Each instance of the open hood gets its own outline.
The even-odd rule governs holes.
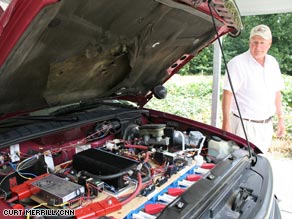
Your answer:
[[[0,218],[11,216],[15,219],[34,218],[72,218],[76,219],[105,218],[155,218],[160,219],[253,218],[282,218],[273,193],[272,170],[268,160],[263,156],[255,155],[248,141],[233,134],[209,125],[162,111],[143,108],[144,104],[154,96],[164,83],[203,49],[224,34],[239,35],[241,28],[240,17],[233,0],[42,0],[12,0],[0,17],[0,187]],[[118,100],[130,101],[139,107],[131,107]]]
[[[121,1],[105,0],[14,0],[2,15],[0,22],[0,31],[1,35],[0,48],[1,53],[0,58],[0,116],[84,101],[113,98],[118,99],[130,100],[142,106],[151,98],[154,87],[162,84],[174,74],[194,56],[218,37],[227,33],[238,34],[241,29],[240,17],[233,1],[213,0],[211,13],[206,1],[173,0],[125,0]],[[214,22],[210,14],[214,16]]]

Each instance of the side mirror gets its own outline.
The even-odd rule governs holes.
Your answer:
[[[162,99],[166,98],[167,94],[167,90],[164,86],[160,85],[159,85],[155,87],[153,91],[154,95],[157,99]]]

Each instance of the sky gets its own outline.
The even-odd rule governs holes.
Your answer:
[[[0,1],[0,3],[1,7],[5,10],[8,4]]]

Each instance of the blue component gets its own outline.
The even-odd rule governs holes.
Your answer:
[[[196,169],[200,167],[196,165],[195,166],[191,168],[184,174],[174,181],[168,186],[158,193],[156,194],[146,202],[141,205],[141,206],[134,210],[129,213],[124,219],[131,219],[133,218],[133,214],[136,214],[143,210],[146,204],[150,204],[161,203],[168,204],[158,200],[158,196],[162,195],[166,193],[167,193],[168,189],[171,188],[183,188],[185,189],[186,187],[179,186],[179,182],[186,179],[187,175],[196,173]],[[155,190],[154,192],[151,193],[155,193]],[[148,195],[151,196],[152,194]]]

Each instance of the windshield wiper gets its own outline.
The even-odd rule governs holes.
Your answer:
[[[128,107],[134,108],[134,106],[129,104],[129,105],[122,104],[122,102],[121,101],[113,102],[113,100],[93,100],[85,102],[80,102],[80,103],[63,107],[56,110],[49,114],[52,116],[59,116],[73,113],[83,111],[88,110],[104,105],[108,106],[117,107],[122,108],[120,107],[125,107],[130,108]]]
[[[63,122],[75,122],[79,121],[79,118],[75,116],[67,117],[69,116],[60,116],[40,115],[21,115],[23,116],[19,116],[11,118],[6,120],[0,121],[0,128],[2,131],[5,130],[29,124],[34,123],[37,121],[43,121],[48,122],[46,121]]]
[[[57,121],[72,122],[79,121],[79,118],[77,117],[62,117],[47,115],[34,116],[30,115],[26,115],[22,116],[18,116],[13,118],[13,119],[20,120],[29,120],[46,121]]]

